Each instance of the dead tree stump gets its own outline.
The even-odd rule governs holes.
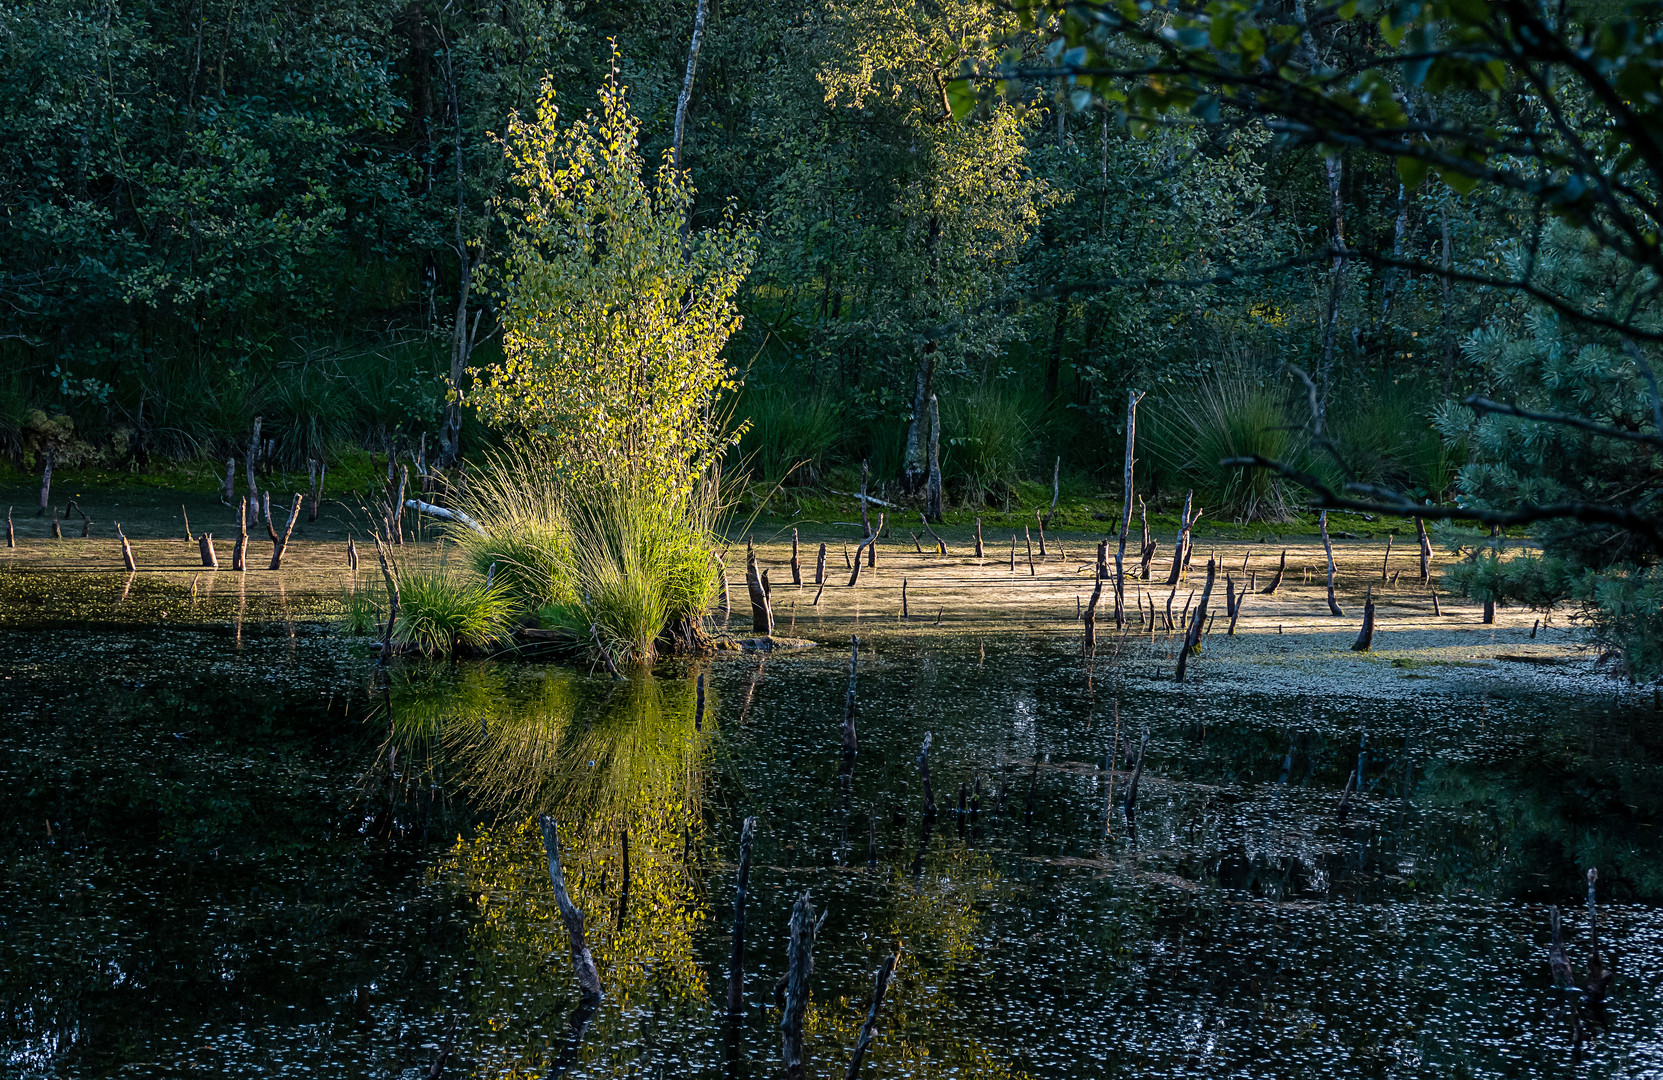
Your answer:
[[[199,543],[202,565],[217,571],[218,566],[217,557],[211,533],[205,532],[198,537]]]
[[[1367,651],[1371,648],[1374,629],[1375,604],[1372,598],[1372,583],[1366,591],[1364,608],[1361,627],[1357,638],[1351,647],[1353,651]]]

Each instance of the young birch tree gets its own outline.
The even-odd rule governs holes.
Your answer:
[[[753,235],[728,212],[716,227],[693,232],[687,223],[695,188],[666,156],[650,189],[645,181],[638,122],[628,107],[615,56],[610,76],[600,90],[600,110],[562,127],[550,83],[545,81],[533,117],[511,116],[504,145],[516,194],[502,205],[508,240],[503,264],[493,275],[504,333],[503,359],[472,372],[476,381],[467,398],[487,423],[531,436],[570,482],[627,484],[639,493],[665,497],[685,495],[735,436],[721,424],[718,398],[735,387],[734,372],[720,353],[741,320],[733,300],[755,257]]]

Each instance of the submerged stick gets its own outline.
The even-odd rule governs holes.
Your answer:
[[[745,1010],[743,997],[745,950],[744,939],[746,906],[748,898],[748,881],[757,821],[755,815],[743,819],[735,895],[735,905],[727,995],[727,1012],[733,1016],[742,1015]]]
[[[892,952],[875,976],[872,999],[849,1065],[845,1073],[845,1080],[856,1080],[863,1058],[878,1034],[877,1018],[889,983],[898,965],[902,952],[902,942],[896,939]]]
[[[600,979],[590,950],[586,943],[583,914],[570,899],[563,879],[557,826],[549,814],[540,814],[539,819],[551,882],[557,906],[568,936],[569,950],[584,1001],[590,1003],[599,1002],[603,997]]]

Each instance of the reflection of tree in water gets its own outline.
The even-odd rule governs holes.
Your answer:
[[[875,913],[870,950],[875,973],[893,940],[900,939],[906,949],[879,1015],[881,1036],[862,1072],[873,1077],[902,1075],[919,1080],[936,1077],[974,1077],[980,1080],[1014,1080],[1025,1075],[979,1042],[975,1034],[945,1018],[962,1015],[951,1003],[952,986],[982,933],[982,910],[1002,884],[990,858],[937,831],[925,843],[923,872],[914,874],[910,858],[893,865],[881,908]],[[811,1061],[843,1065],[858,1038],[872,991],[870,974],[862,984],[851,987],[835,999],[812,1002],[804,1020]]]
[[[457,844],[435,873],[462,888],[478,910],[470,985],[476,1030],[490,1033],[479,1053],[482,1074],[519,1074],[560,1053],[567,1013],[577,1000],[535,815],[549,812],[559,824],[565,875],[571,897],[585,915],[587,934],[609,1003],[623,1008],[635,1003],[701,1008],[708,1005],[706,976],[695,961],[694,936],[705,917],[688,857],[700,838],[706,736],[694,730],[694,684],[642,678],[603,687],[559,671],[531,680],[514,680],[483,670],[457,673],[439,685],[405,686],[409,700],[394,702],[401,728],[436,739],[456,785],[477,806],[494,813],[494,822]]]

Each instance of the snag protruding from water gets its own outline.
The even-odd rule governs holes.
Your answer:
[[[1166,585],[1176,586],[1179,581],[1185,565],[1192,519],[1191,514],[1193,499],[1193,490],[1186,493],[1181,516],[1180,532],[1176,541],[1173,562]]]
[[[845,1080],[855,1080],[865,1055],[878,1033],[878,1015],[889,983],[902,955],[902,942],[896,939],[891,953],[875,976],[873,996],[849,1065],[845,1073]]]
[[[1200,602],[1196,609],[1195,617],[1189,624],[1182,647],[1178,656],[1175,673],[1175,681],[1182,682],[1186,680],[1188,658],[1192,652],[1198,652],[1200,648],[1200,641],[1206,622],[1206,616],[1211,594],[1216,579],[1217,561],[1209,557],[1207,565],[1207,575]]]
[[[1424,584],[1429,582],[1430,563],[1432,552],[1430,541],[1422,518],[1416,517],[1415,522],[1419,547],[1419,581]]]
[[[1327,525],[1327,510],[1319,512],[1319,530],[1326,554],[1327,590],[1326,597],[1330,615],[1336,617],[1343,617],[1344,613],[1335,600],[1335,566],[1332,547]]]
[[[842,753],[847,758],[853,758],[857,752],[856,721],[857,705],[857,685],[858,637],[852,635],[848,686],[845,701],[845,711],[842,732]]]
[[[268,570],[276,571],[280,569],[282,559],[300,513],[302,502],[302,496],[297,493],[283,535],[276,541],[270,565]]]
[[[7,517],[7,549],[16,548],[15,528],[13,520],[13,507],[9,506]]]
[[[214,570],[218,570],[217,554],[214,546],[212,533],[204,532],[198,538],[200,550],[202,565]]]
[[[818,586],[823,586],[826,579],[825,575],[827,552],[827,545],[823,542],[819,545],[814,578],[814,583]]]
[[[799,588],[803,585],[799,555],[799,544],[798,529],[792,528],[792,552],[789,565],[792,577],[792,583]]]
[[[1584,990],[1585,1000],[1591,1004],[1599,1004],[1606,997],[1610,983],[1614,975],[1614,958],[1603,956],[1600,951],[1598,938],[1596,897],[1597,869],[1591,867],[1587,872],[1587,899],[1590,939],[1590,955],[1587,985]]]
[[[1548,957],[1555,987],[1559,989],[1577,990],[1574,975],[1563,944],[1560,911],[1556,905],[1549,905],[1548,909],[1551,933],[1551,939]]]
[[[752,613],[754,633],[765,636],[771,636],[774,622],[770,599],[770,591],[766,569],[759,572],[753,549],[747,555],[746,581]]]
[[[1375,604],[1372,598],[1372,583],[1366,591],[1362,625],[1357,638],[1352,647],[1352,651],[1367,651],[1371,649],[1374,630]]]
[[[979,517],[975,519],[975,557],[979,560],[984,557],[984,550],[981,525],[981,520]]]
[[[358,557],[353,538],[349,535],[347,547],[347,561],[349,570],[355,572],[358,568]]]
[[[570,899],[563,879],[557,825],[548,814],[539,814],[539,820],[551,882],[557,906],[568,936],[569,950],[584,1001],[591,1003],[600,1002],[603,997],[600,979],[590,950],[586,943],[583,914]]]
[[[784,981],[784,1001],[780,1026],[782,1033],[782,1055],[788,1080],[805,1080],[805,1057],[803,1043],[803,1021],[808,1000],[813,967],[812,949],[819,924],[816,920],[809,893],[805,891],[797,900],[790,916],[788,932],[787,971]]]
[[[757,818],[753,816],[744,819],[741,832],[740,849],[735,896],[735,905],[727,995],[727,1012],[733,1017],[744,1013],[744,968],[745,954],[744,937],[746,904],[748,899],[748,879],[757,822]]]
[[[321,494],[326,472],[326,462],[316,459],[308,460],[309,486],[308,511],[307,521],[312,522],[317,521],[319,515],[321,499]]]
[[[130,543],[123,530],[119,521],[116,526],[121,548],[125,569],[130,573],[136,572],[136,564]]]
[[[1264,589],[1260,590],[1260,595],[1274,595],[1280,587],[1285,573],[1287,561],[1287,552],[1285,548],[1281,553],[1278,568],[1272,580]]]
[[[400,593],[396,577],[392,571],[386,547],[378,536],[374,538],[380,567],[388,594],[389,608],[388,618],[383,629],[380,654],[380,664],[385,666],[391,654],[391,639],[400,606]]]
[[[239,511],[239,530],[232,557],[232,571],[245,571],[248,540],[247,519],[249,502],[246,497],[241,500]]]

